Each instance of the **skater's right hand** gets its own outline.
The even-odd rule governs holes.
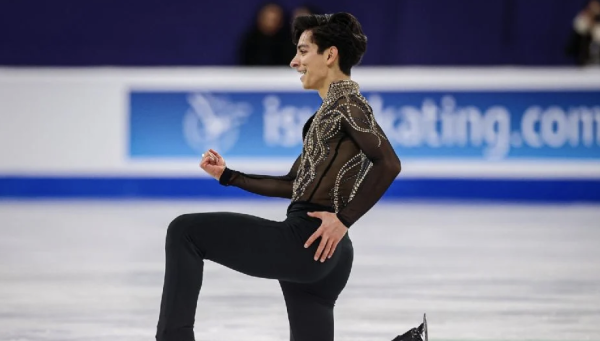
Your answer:
[[[225,161],[222,156],[213,149],[210,149],[202,155],[202,158],[200,163],[200,167],[210,175],[217,180],[219,180],[221,176],[225,169],[226,165]]]

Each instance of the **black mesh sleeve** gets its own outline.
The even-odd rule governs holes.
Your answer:
[[[353,198],[346,206],[339,211],[337,215],[341,222],[348,228],[352,225],[378,202],[400,172],[402,164],[386,136],[376,121],[374,115],[368,107],[351,103],[343,104],[347,109],[340,111],[344,114],[341,121],[342,129],[356,144],[373,165],[362,181]]]
[[[219,184],[226,186],[235,186],[252,193],[270,197],[278,197],[291,199],[292,193],[293,182],[296,177],[300,161],[300,155],[292,166],[288,174],[283,176],[258,175],[241,173],[242,172],[226,168],[219,180]]]

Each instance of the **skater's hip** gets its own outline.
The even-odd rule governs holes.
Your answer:
[[[303,226],[308,228],[314,232],[321,224],[321,219],[314,217],[308,215],[309,212],[335,212],[332,207],[325,206],[309,202],[303,201],[292,202],[288,207],[287,212],[287,221],[301,221]]]
[[[288,206],[287,213],[288,216],[292,215],[296,215],[305,214],[308,212],[318,212],[322,211],[331,212],[335,212],[333,207],[317,204],[305,201],[295,201]]]
[[[287,221],[292,225],[297,226],[299,225],[307,229],[310,234],[320,227],[322,222],[320,218],[313,217],[308,215],[308,212],[328,212],[335,213],[335,210],[331,207],[304,201],[298,201],[290,204],[287,210]],[[348,233],[344,236],[343,241],[349,241],[349,235]]]

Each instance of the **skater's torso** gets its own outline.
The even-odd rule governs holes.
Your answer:
[[[371,208],[387,189],[400,170],[400,162],[391,145],[376,121],[371,108],[359,90],[358,84],[350,80],[333,82],[320,108],[306,123],[303,129],[303,149],[286,176],[253,175],[226,169],[220,180],[222,184],[233,185],[255,193],[270,196],[290,198],[292,204],[310,204],[317,205],[337,214],[338,217],[348,228]]]
[[[308,202],[331,207],[337,213],[353,199],[364,178],[368,174],[372,164],[346,130],[347,128],[373,135],[378,141],[384,137],[378,128],[371,109],[366,100],[359,91],[358,85],[352,81],[343,81],[332,84],[329,91],[320,108],[306,123],[303,130],[303,149],[296,165],[296,175],[293,185],[292,202]]]

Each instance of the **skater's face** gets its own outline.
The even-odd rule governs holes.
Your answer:
[[[334,65],[335,57],[337,57],[336,48],[332,47],[325,49],[322,53],[318,53],[318,46],[312,40],[312,35],[311,31],[304,31],[300,37],[297,44],[297,53],[289,65],[302,74],[300,78],[302,84],[305,89],[314,89],[318,90],[322,88],[325,83],[328,73]]]

